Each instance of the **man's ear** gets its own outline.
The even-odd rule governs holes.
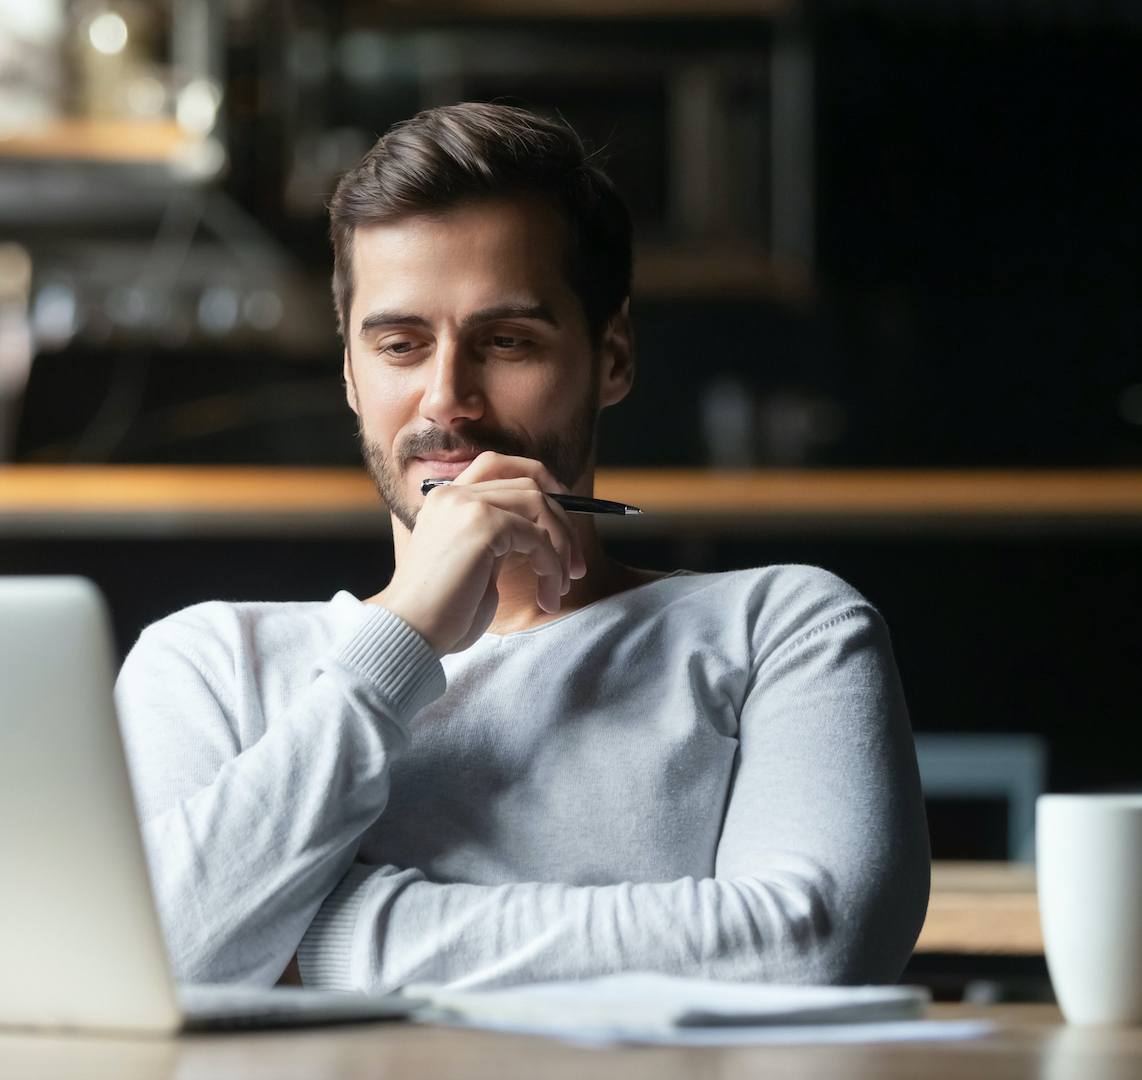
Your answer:
[[[346,389],[346,394],[348,403],[353,412],[359,416],[360,412],[357,396],[357,391],[352,370],[350,355],[347,346],[344,351],[344,361],[343,372]]]
[[[618,312],[611,320],[604,332],[601,348],[599,407],[603,409],[620,401],[630,392],[634,375],[634,350],[633,329],[629,312],[630,301],[628,297]]]

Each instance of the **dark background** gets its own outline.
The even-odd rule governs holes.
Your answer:
[[[839,402],[847,422],[838,438],[816,448],[806,466],[1142,466],[1142,429],[1122,408],[1122,393],[1142,381],[1142,36],[1133,5],[958,5],[950,2],[901,12],[893,5],[827,4],[812,10],[809,24],[816,61],[817,267],[814,296],[797,305],[762,299],[635,302],[641,371],[632,397],[604,418],[599,447],[603,465],[700,465],[706,461],[696,405],[703,385],[718,374],[734,375],[758,395],[789,390]],[[1130,784],[1142,778],[1135,731],[1142,714],[1141,538],[1125,535],[928,538],[803,538],[612,543],[618,555],[646,566],[713,570],[787,561],[824,565],[862,589],[887,617],[917,730],[1041,732],[1051,745],[1051,787],[1061,791]],[[392,567],[387,543],[368,541],[5,541],[0,542],[2,572],[80,572],[92,576],[109,593],[124,650],[147,621],[199,599],[324,599],[342,587],[364,596],[380,589]],[[352,416],[337,403],[340,353],[330,324],[327,350],[302,359],[203,349],[144,356],[143,413],[211,395],[256,395],[267,385],[295,384],[328,404],[164,443],[123,442],[107,456],[114,461],[355,463]],[[230,42],[227,107],[231,160],[227,189],[283,242],[317,281],[332,264],[321,218],[291,218],[282,201],[288,132],[258,86],[275,86],[285,28],[272,22]],[[20,430],[19,453],[25,461],[72,444],[98,409],[117,358],[82,342],[36,363]],[[360,101],[333,82],[321,103],[330,123],[372,123],[376,133],[415,107],[414,97]],[[670,40],[768,34],[764,24],[658,24],[654,32]],[[654,218],[655,180],[624,160],[623,131],[613,128],[615,170]],[[351,16],[348,6],[294,7],[306,19],[335,27]],[[638,28],[575,24],[577,34],[642,33]]]
[[[1142,687],[1142,658],[1136,624],[1142,603],[1137,540],[820,540],[791,538],[779,541],[610,542],[611,551],[634,564],[665,569],[687,565],[720,570],[778,562],[799,562],[825,566],[851,582],[880,608],[890,628],[915,728],[925,731],[1035,732],[1046,735],[1051,745],[1051,787],[1061,791],[1133,784],[1140,779],[1137,734]],[[146,623],[182,606],[207,599],[245,600],[326,599],[342,588],[362,598],[380,590],[393,570],[391,547],[386,540],[296,540],[0,541],[0,563],[6,573],[83,573],[98,581],[111,599],[121,649],[126,650]],[[994,854],[991,834],[983,829],[968,853]],[[989,818],[996,835],[1004,835],[1003,823]],[[957,843],[950,831],[942,847]]]
[[[1106,466],[1142,464],[1142,425],[1123,416],[1119,397],[1142,380],[1142,23],[1132,22],[1133,5],[960,5],[948,0],[897,11],[894,5],[823,5],[809,19],[816,71],[816,280],[814,296],[803,303],[751,300],[635,302],[641,370],[635,391],[603,421],[601,464],[698,465],[706,460],[698,420],[699,389],[720,374],[735,375],[758,394],[791,391],[837,400],[847,420],[838,439],[813,448],[809,464],[911,466]],[[228,56],[228,191],[276,235],[321,289],[332,267],[324,215],[291,212],[282,197],[289,167],[291,118],[280,110],[285,25],[267,7],[252,25],[235,24]],[[662,228],[663,102],[614,86],[594,99],[523,80],[513,96],[505,85],[485,85],[486,97],[555,102],[607,156],[647,236]],[[340,377],[339,349],[330,315],[324,348],[303,359],[222,346],[155,353],[149,364],[142,413],[185,400],[279,382],[313,381],[331,391]],[[348,411],[331,407],[324,415],[251,421],[231,430],[140,445],[127,440],[108,455],[122,461],[298,461],[350,463],[356,460]],[[66,445],[96,412],[118,356],[80,342],[62,354],[36,361],[18,444],[22,459],[44,459],[43,447]],[[765,21],[540,24],[546,37],[690,50],[764,46],[770,32]],[[305,97],[317,123],[370,138],[416,108],[416,95],[391,86],[381,95],[354,94],[335,75]],[[332,35],[349,25],[356,9],[342,4],[290,6],[295,22],[309,20]]]

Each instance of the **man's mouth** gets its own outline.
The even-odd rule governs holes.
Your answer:
[[[469,450],[460,452],[439,451],[416,457],[412,465],[417,475],[413,478],[418,481],[431,478],[454,479],[468,467],[480,451]]]
[[[485,430],[460,433],[430,429],[407,436],[396,450],[395,459],[402,475],[414,484],[417,490],[423,480],[436,478],[454,480],[483,452],[491,451],[503,454],[523,456],[527,454],[527,444],[518,434],[505,429]]]

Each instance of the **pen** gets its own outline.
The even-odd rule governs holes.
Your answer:
[[[565,510],[572,513],[628,515],[638,515],[643,512],[636,507],[617,502],[557,493],[544,493]],[[421,485],[422,495],[426,495],[435,487],[452,485],[452,481],[448,479],[425,479]]]

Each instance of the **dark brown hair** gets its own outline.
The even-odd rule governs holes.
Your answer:
[[[346,338],[353,291],[353,238],[356,228],[420,213],[441,212],[473,199],[535,194],[553,197],[566,213],[570,239],[566,259],[567,280],[582,302],[591,339],[598,344],[605,328],[630,294],[632,263],[630,214],[610,179],[591,160],[578,135],[566,125],[536,116],[522,109],[497,104],[463,103],[425,111],[392,127],[356,167],[342,178],[330,203],[331,233],[335,259],[333,290],[341,335]]]

